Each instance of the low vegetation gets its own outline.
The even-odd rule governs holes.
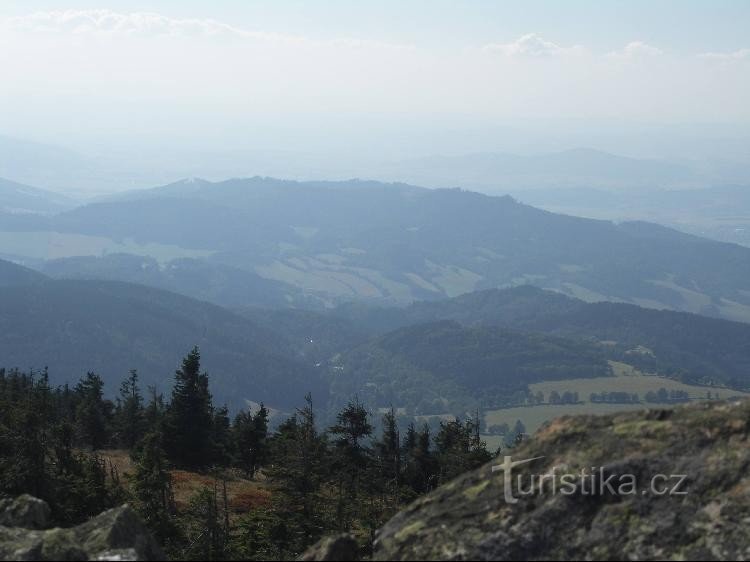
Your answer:
[[[173,558],[203,560],[240,559],[287,559],[298,555],[323,535],[337,531],[353,531],[364,556],[371,552],[375,530],[406,503],[492,458],[480,436],[478,419],[445,420],[434,434],[428,425],[407,427],[402,433],[393,409],[376,421],[355,398],[337,413],[334,424],[322,430],[309,394],[303,407],[272,430],[267,409],[262,405],[253,411],[241,411],[231,419],[226,408],[214,406],[207,373],[202,372],[197,348],[187,355],[175,375],[173,388],[168,399],[151,388],[144,398],[135,370],[122,383],[116,401],[105,399],[103,379],[90,372],[74,387],[51,387],[46,373],[0,372],[0,494],[30,493],[50,503],[55,523],[70,525],[81,522],[105,509],[129,500]]]

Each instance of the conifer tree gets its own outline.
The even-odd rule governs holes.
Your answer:
[[[361,442],[372,434],[372,426],[369,421],[367,410],[356,398],[346,406],[337,416],[337,423],[328,430],[334,436],[334,467],[337,477],[338,494],[337,513],[338,528],[343,529],[348,528],[356,514],[357,499],[359,494],[361,476],[367,469],[371,459],[369,450]]]
[[[245,411],[240,412],[236,417],[233,426],[234,443],[236,454],[236,462],[238,467],[244,471],[247,477],[252,478],[268,456],[268,411],[262,403],[255,414]]]
[[[132,370],[126,380],[122,382],[115,417],[115,423],[119,445],[131,450],[143,436],[145,429],[145,417],[143,401],[138,384],[138,371]]]
[[[150,399],[144,410],[145,427],[150,431],[164,431],[166,413],[167,409],[164,400],[163,394],[159,393],[155,386],[149,386],[148,391],[149,391]]]
[[[228,409],[225,405],[214,411],[213,415],[211,440],[212,450],[212,464],[217,467],[225,468],[230,465],[233,454],[233,446],[231,432],[231,423],[229,418]]]
[[[137,504],[138,509],[150,529],[163,541],[173,536],[175,532],[171,517],[174,512],[174,503],[172,489],[172,480],[166,455],[163,444],[163,435],[158,431],[153,431],[146,434],[131,455],[135,463],[135,470],[131,485]]]
[[[184,358],[181,369],[176,371],[171,401],[167,410],[165,434],[168,455],[171,461],[177,466],[189,468],[200,468],[209,465],[212,459],[213,413],[211,397],[208,386],[208,374],[200,372],[200,353],[197,346]]]
[[[226,559],[228,539],[228,530],[223,522],[216,488],[204,487],[191,498],[187,509],[182,518],[186,547],[180,553],[179,559],[188,560],[212,561]]]
[[[491,456],[487,450],[485,444],[481,441],[479,431],[479,417],[475,419],[468,419],[463,423],[458,419],[440,423],[440,430],[435,439],[437,459],[440,468],[439,473],[439,484],[443,484],[461,474],[477,467],[490,460]]]
[[[272,443],[273,461],[268,470],[268,475],[276,490],[274,496],[274,508],[282,523],[275,528],[273,533],[275,545],[285,545],[287,556],[296,556],[308,546],[320,538],[326,528],[324,517],[325,513],[325,504],[321,489],[328,475],[326,439],[316,429],[316,419],[310,394],[305,397],[306,405],[293,416],[280,425]]]
[[[412,423],[407,431],[402,448],[405,463],[404,480],[414,495],[422,495],[435,487],[437,479],[438,465],[431,448],[431,434],[429,426],[425,424],[420,430],[416,430]]]
[[[108,432],[109,418],[111,414],[111,404],[105,402],[103,398],[103,390],[104,384],[101,377],[93,373],[89,373],[79,381],[75,389],[78,401],[78,405],[76,409],[77,431],[81,443],[95,451],[101,449],[106,443],[108,439]]]
[[[386,482],[396,487],[400,486],[401,482],[402,459],[400,437],[395,412],[393,408],[382,417],[382,434],[380,440],[375,443],[375,450],[378,460],[380,475]]]

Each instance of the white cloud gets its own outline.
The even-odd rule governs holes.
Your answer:
[[[724,62],[729,62],[746,60],[750,60],[750,49],[747,48],[741,49],[731,52],[714,52],[704,53],[698,56],[701,58],[709,60],[714,60]]]
[[[0,30],[25,33],[61,33],[77,35],[88,35],[134,37],[222,37],[324,46],[341,47],[356,49],[368,48],[397,50],[412,49],[410,45],[395,44],[377,41],[346,38],[319,41],[296,35],[242,29],[213,19],[179,18],[171,18],[157,13],[145,12],[120,13],[105,9],[100,10],[71,10],[38,12],[23,16],[5,17],[0,16]]]
[[[266,119],[295,132],[304,116],[322,116],[350,128],[373,115],[432,116],[460,115],[481,121],[523,116],[555,118],[585,116],[649,119],[732,119],[748,116],[749,74],[740,72],[723,72],[719,64],[703,64],[694,56],[657,56],[661,50],[636,40],[615,52],[619,58],[575,44],[560,43],[532,33],[510,42],[456,49],[404,45],[382,41],[288,35],[242,29],[211,19],[179,19],[147,12],[119,13],[107,10],[77,10],[39,13],[0,19],[0,121],[22,129],[32,124],[40,129],[95,131],[187,131],[196,135],[222,129],[217,123],[251,123]],[[740,52],[731,55],[731,61],[748,56]]]
[[[144,36],[165,36],[230,35],[263,39],[282,39],[291,40],[299,38],[266,33],[245,31],[211,19],[176,19],[149,12],[138,12],[123,14],[107,10],[66,10],[60,11],[37,12],[29,15],[0,18],[0,28],[11,31],[44,33],[46,32],[82,34],[90,33]]]
[[[494,43],[483,46],[483,50],[487,52],[498,53],[510,57],[545,57],[576,54],[581,54],[585,52],[584,48],[580,46],[575,46],[565,47],[543,38],[537,34],[533,33],[529,33],[510,43]]]
[[[626,45],[623,49],[609,53],[608,56],[610,57],[626,59],[635,59],[660,56],[664,54],[664,51],[641,41],[632,41]]]

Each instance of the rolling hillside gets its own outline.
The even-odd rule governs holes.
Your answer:
[[[307,304],[302,295],[289,290],[288,286],[280,282],[266,279],[253,272],[222,264],[213,264],[197,258],[180,258],[172,260],[165,266],[153,257],[116,253],[99,257],[87,256],[64,258],[46,261],[40,267],[43,273],[54,278],[122,281],[156,287],[231,308],[246,306],[273,308],[285,308],[290,306]]]
[[[495,408],[524,401],[528,385],[535,382],[582,377],[604,377],[612,375],[603,350],[593,343],[536,334],[528,334],[492,327],[476,328],[464,327],[451,320],[405,327],[375,338],[342,354],[331,357],[328,367],[334,410],[355,394],[373,408],[386,408],[392,406],[403,409],[413,415],[437,415],[452,413],[460,417],[477,408]]]
[[[171,388],[173,374],[182,357],[196,344],[201,348],[205,368],[211,376],[212,389],[217,404],[226,403],[235,408],[245,406],[245,401],[265,402],[275,408],[288,408],[299,402],[306,392],[327,396],[327,386],[314,370],[293,359],[281,338],[250,321],[219,307],[160,290],[118,282],[80,281],[50,281],[31,285],[6,287],[0,294],[0,364],[5,367],[42,369],[48,365],[53,384],[73,383],[90,370],[100,374],[110,388],[114,390],[131,369],[137,369],[145,386],[154,385],[162,392]]]
[[[8,261],[0,259],[0,287],[7,287],[21,285],[28,285],[42,282],[48,279],[44,275],[35,271]]]
[[[653,308],[667,308],[738,320],[750,320],[750,249],[707,240],[647,223],[614,223],[554,214],[520,204],[508,197],[493,197],[460,190],[429,190],[405,185],[358,181],[300,183],[255,177],[217,183],[195,180],[122,196],[115,200],[88,205],[29,226],[30,230],[52,230],[73,235],[128,242],[146,255],[151,244],[177,255],[191,255],[213,266],[233,267],[282,284],[292,301],[313,302],[322,307],[353,300],[404,304],[416,300],[433,300],[490,288],[529,284],[552,289],[589,301],[622,301]],[[160,262],[166,265],[171,261],[162,255]]]
[[[370,334],[381,334],[407,326],[450,320],[468,327],[496,327],[528,333],[535,333],[588,341],[605,347],[609,358],[624,361],[648,372],[655,372],[692,383],[725,385],[739,389],[750,389],[750,326],[743,323],[666,310],[655,310],[622,303],[589,303],[560,294],[529,286],[508,289],[480,291],[441,301],[420,302],[404,308],[372,308],[352,305],[341,307],[331,313],[370,330]]]
[[[356,394],[374,409],[395,405],[417,415],[469,412],[472,408],[493,409],[519,404],[535,383],[612,376],[612,361],[688,383],[743,390],[750,389],[750,325],[690,314],[646,309],[626,304],[585,302],[531,286],[475,292],[450,299],[420,302],[401,308],[377,308],[355,303],[324,312],[243,307],[241,314],[160,289],[112,281],[53,280],[20,266],[0,261],[0,282],[6,285],[0,296],[0,354],[3,366],[40,369],[50,365],[53,383],[73,382],[88,370],[99,372],[112,387],[132,368],[138,369],[145,383],[166,389],[180,357],[194,345],[200,345],[217,400],[237,407],[249,400],[287,409],[310,390],[333,410]]]

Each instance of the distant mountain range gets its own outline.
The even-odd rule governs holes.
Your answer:
[[[584,147],[553,151],[540,147],[536,153],[515,154],[511,152],[471,152],[460,154],[442,154],[397,160],[383,158],[373,154],[345,156],[339,153],[324,153],[281,150],[191,150],[162,145],[159,149],[106,147],[98,153],[84,154],[59,146],[0,136],[0,175],[24,183],[80,195],[101,195],[145,185],[159,185],[181,176],[196,176],[214,179],[255,175],[274,176],[308,180],[326,178],[339,180],[353,177],[372,178],[387,182],[404,182],[431,187],[460,187],[495,194],[518,190],[550,188],[584,188],[630,190],[638,188],[689,188],[731,184],[750,184],[750,168],[744,155],[747,150],[729,151],[739,160],[717,159],[714,151],[703,148],[701,154],[709,153],[713,156],[699,161],[656,158],[634,158]]]
[[[704,170],[700,171],[689,165],[661,160],[653,160],[624,157],[593,149],[580,148],[557,152],[528,155],[521,155],[505,153],[477,153],[454,156],[434,156],[397,162],[385,166],[382,171],[373,171],[373,177],[384,178],[396,178],[402,181],[433,187],[461,187],[493,193],[502,193],[512,190],[575,187],[593,187],[625,190],[644,187],[668,187],[705,185],[726,176]],[[745,179],[750,181],[750,169],[747,169]]]
[[[662,224],[685,232],[718,240],[750,246],[750,184],[742,185],[724,185],[702,189],[644,189],[621,191],[587,188],[520,190],[511,192],[521,201],[554,212],[606,220],[623,221],[638,219]]]
[[[554,214],[521,204],[508,197],[495,197],[454,189],[429,190],[408,185],[358,181],[340,182],[291,182],[262,177],[213,183],[202,180],[189,180],[154,189],[123,194],[112,200],[86,205],[52,217],[15,217],[0,228],[0,254],[22,257],[36,239],[36,256],[51,248],[61,257],[87,255],[87,259],[37,264],[52,273],[67,277],[121,279],[151,284],[231,306],[285,302],[308,307],[328,307],[355,299],[403,305],[414,300],[433,300],[483,289],[531,284],[591,301],[622,301],[655,308],[667,308],[739,320],[750,320],[750,249],[711,241],[648,223],[615,223]],[[122,258],[95,258],[105,252],[138,254],[159,260],[159,272],[152,262]],[[46,237],[13,234],[19,232],[54,232],[54,247]],[[256,286],[261,297],[248,296]],[[168,273],[176,267],[180,275]]]
[[[59,213],[74,208],[78,203],[74,200],[61,194],[48,191],[0,178],[0,214],[36,214],[49,215]]]

